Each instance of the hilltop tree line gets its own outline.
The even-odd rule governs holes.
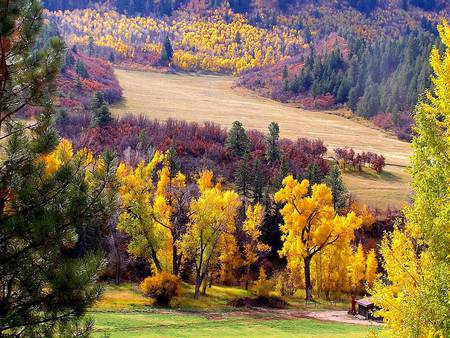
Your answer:
[[[250,12],[254,9],[260,8],[271,11],[276,10],[286,11],[290,5],[301,5],[307,3],[303,0],[278,0],[272,1],[267,4],[258,0],[210,0],[212,1],[198,0],[114,0],[110,3],[121,12],[131,15],[147,15],[152,14],[171,15],[173,11],[187,4],[192,3],[203,8],[215,8],[226,4],[236,12],[241,13]],[[95,0],[69,0],[65,1],[59,0],[44,0],[44,5],[51,10],[68,10],[86,8],[98,4],[102,5],[103,1]],[[444,2],[437,0],[402,0],[392,3],[399,6],[404,10],[408,10],[411,5],[426,10],[438,10],[445,6]],[[378,6],[385,6],[380,0],[343,0],[337,5],[348,5],[368,15]]]

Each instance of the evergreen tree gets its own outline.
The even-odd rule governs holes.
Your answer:
[[[338,166],[334,165],[331,169],[329,173],[325,178],[324,183],[328,185],[332,189],[333,201],[334,208],[338,211],[343,209],[345,207],[348,195],[347,190],[344,184],[342,179],[340,170]]]
[[[111,123],[112,121],[112,117],[108,107],[105,103],[102,106],[94,111],[93,118],[93,124],[94,126],[103,127]]]
[[[322,183],[325,177],[319,164],[315,163],[310,163],[307,167],[304,176],[305,180],[306,178],[310,183],[310,187],[315,184],[318,184]]]
[[[181,171],[181,166],[179,160],[178,154],[173,143],[174,142],[172,142],[167,152],[167,157],[169,169],[169,178],[172,179],[177,175],[177,173]]]
[[[54,81],[63,63],[64,44],[57,38],[51,38],[43,49],[34,49],[37,36],[43,25],[42,9],[39,0],[0,1],[0,89],[0,127],[2,134],[4,151],[0,161],[0,275],[0,336],[29,337],[62,337],[85,336],[92,327],[92,321],[81,319],[87,310],[99,297],[102,288],[94,282],[103,262],[96,252],[84,253],[77,239],[88,229],[93,229],[106,219],[112,208],[113,194],[106,193],[105,188],[113,184],[114,160],[110,157],[105,157],[91,168],[92,176],[86,177],[87,157],[73,153],[69,142],[63,141],[57,148],[58,138],[51,126],[52,114],[52,97],[55,88]],[[43,111],[33,126],[23,125],[13,117],[21,108],[30,105],[43,107]]]
[[[264,175],[262,171],[262,164],[261,160],[258,158],[254,160],[253,171],[253,177],[251,189],[252,193],[253,200],[253,204],[260,203],[264,202],[263,201],[264,191]]]
[[[76,70],[77,74],[79,74],[83,79],[87,79],[89,78],[89,74],[87,70],[86,64],[82,61],[81,60],[77,60],[76,65]]]
[[[285,65],[283,69],[282,78],[283,80],[287,80],[289,77],[289,72],[287,66]]]
[[[230,149],[236,157],[242,158],[249,151],[249,147],[250,143],[248,137],[244,128],[240,121],[235,121],[232,125],[231,129],[229,130],[226,143],[226,147]]]
[[[280,165],[278,171],[276,178],[275,177],[274,187],[276,191],[280,189],[282,186],[282,182],[285,177],[288,176],[289,172],[289,163],[287,157],[283,154],[281,157]]]
[[[107,125],[112,122],[112,117],[108,107],[108,105],[103,96],[102,92],[96,92],[92,101],[92,125],[95,126],[103,127]]]
[[[278,144],[279,136],[279,132],[280,132],[278,124],[275,122],[271,122],[268,128],[269,132],[267,136],[266,137],[266,160],[270,163],[274,163],[279,161],[280,159],[280,150]]]
[[[89,36],[88,43],[88,55],[92,57],[93,56],[95,55],[95,45],[94,38],[91,36]]]
[[[169,63],[172,61],[173,55],[173,49],[168,35],[165,35],[162,46],[160,59],[160,63],[163,65],[171,64]]]
[[[236,172],[235,177],[236,177],[235,182],[237,190],[244,199],[245,200],[249,199],[251,195],[251,189],[252,177],[250,165],[250,160],[248,154],[245,154],[243,159],[240,162]]]

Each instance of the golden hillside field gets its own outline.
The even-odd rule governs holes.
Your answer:
[[[381,175],[365,173],[361,174],[346,174],[344,178],[349,190],[365,203],[378,208],[400,207],[408,201],[409,191],[408,185],[409,179],[405,169],[409,162],[410,145],[382,131],[328,112],[307,111],[277,102],[234,87],[234,78],[226,76],[187,74],[172,74],[132,71],[116,69],[116,74],[123,89],[124,102],[112,108],[113,114],[118,115],[129,113],[146,115],[151,118],[162,119],[172,118],[198,122],[213,121],[228,128],[234,120],[240,120],[247,129],[256,129],[265,131],[269,123],[274,121],[279,123],[282,136],[294,139],[299,137],[323,139],[332,156],[334,148],[347,146],[359,151],[370,151],[384,155],[388,164]]]

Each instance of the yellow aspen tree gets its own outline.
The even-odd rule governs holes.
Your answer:
[[[163,154],[156,152],[151,161],[147,164],[142,160],[135,169],[129,167],[122,163],[118,166],[116,175],[120,185],[118,190],[120,199],[121,212],[119,218],[118,229],[125,232],[130,237],[130,241],[128,245],[128,251],[132,256],[145,258],[150,260],[159,272],[163,272],[163,267],[158,256],[158,252],[163,246],[164,241],[167,239],[167,231],[156,222],[153,216],[152,197],[156,188],[153,182],[153,178],[156,166],[163,161]]]
[[[248,289],[248,285],[250,280],[250,271],[251,267],[259,258],[263,254],[269,251],[270,247],[267,245],[261,242],[260,238],[261,236],[261,227],[263,220],[263,208],[259,203],[254,206],[248,205],[246,212],[246,218],[243,224],[243,230],[246,235],[246,238],[244,246],[244,265],[246,268],[247,275],[246,278],[246,289]]]
[[[426,92],[425,97],[418,103],[415,113],[415,129],[416,135],[413,139],[413,148],[412,165],[410,171],[412,175],[413,203],[411,207],[405,208],[406,224],[404,231],[396,228],[392,234],[386,235],[381,245],[382,262],[386,275],[375,282],[371,291],[375,304],[382,309],[377,313],[382,316],[386,324],[386,333],[393,337],[450,337],[450,303],[449,299],[450,281],[450,144],[450,28],[445,19],[438,29],[445,50],[442,55],[437,47],[433,48],[430,59],[430,63],[434,72],[432,77],[433,89]]]
[[[293,271],[297,270],[299,265],[303,264],[306,294],[306,300],[313,300],[313,287],[311,279],[311,261],[316,254],[328,246],[332,245],[339,241],[345,242],[354,237],[354,230],[360,227],[362,222],[352,211],[343,217],[337,214],[333,206],[331,189],[324,184],[313,185],[311,196],[308,195],[310,185],[308,180],[299,181],[288,175],[283,181],[283,187],[275,195],[276,202],[285,204],[281,211],[285,223],[281,226],[283,245],[280,254],[288,259],[288,267]]]
[[[371,288],[372,287],[377,275],[378,267],[378,262],[376,256],[375,249],[371,249],[367,255],[366,266],[365,279],[367,288]]]
[[[363,249],[362,244],[358,245],[357,250],[353,253],[351,262],[349,266],[349,275],[353,292],[353,293],[357,293],[361,291],[363,287],[363,281],[365,280],[366,266],[366,256]]]
[[[166,271],[178,275],[182,257],[178,251],[177,243],[181,238],[185,220],[188,210],[188,198],[186,190],[186,178],[181,172],[172,173],[169,161],[169,153],[163,154],[156,152],[152,160],[146,164],[142,162],[134,169],[122,163],[118,166],[117,175],[120,184],[119,191],[121,206],[118,228],[130,235],[130,242],[128,246],[129,253],[137,257],[150,258],[159,272]],[[157,165],[162,165],[161,169],[155,174]]]
[[[187,226],[186,232],[183,236],[180,245],[181,250],[186,256],[194,259],[195,277],[195,291],[194,298],[198,299],[201,284],[208,274],[211,262],[214,257],[218,255],[221,240],[226,234],[235,233],[235,221],[238,209],[241,203],[238,194],[231,190],[223,190],[220,183],[213,185],[213,175],[211,171],[206,170],[201,173],[197,181],[197,185],[200,193],[199,197],[191,200],[190,211],[192,215]]]
[[[220,270],[220,282],[225,285],[233,285],[237,281],[236,275],[237,271],[242,265],[242,260],[236,240],[234,234],[227,234],[229,233],[223,235],[220,242],[220,254],[219,258]]]

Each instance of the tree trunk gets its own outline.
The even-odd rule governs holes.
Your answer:
[[[304,263],[305,281],[306,301],[312,301],[313,299],[313,289],[311,281],[310,265],[311,261],[311,257],[307,256],[309,257],[304,258]]]
[[[121,267],[120,258],[119,258],[116,264],[115,275],[115,284],[117,285],[121,284],[120,283]]]
[[[177,247],[175,243],[174,242],[172,252],[173,250],[172,257],[172,265],[173,275],[178,276],[179,270],[179,263]]]
[[[249,286],[250,278],[250,265],[248,265],[246,271],[247,269],[246,274],[245,289],[246,290],[248,290]]]
[[[151,249],[151,253],[152,259],[155,265],[157,270],[159,273],[162,272],[162,268],[158,258],[157,257],[156,251],[152,248]]]
[[[203,279],[200,274],[201,273],[197,273],[195,283],[195,288],[194,299],[198,299],[200,294],[200,288],[202,283],[202,279]]]
[[[208,280],[206,279],[204,279],[202,285],[202,295],[206,295],[206,291],[208,283]]]

